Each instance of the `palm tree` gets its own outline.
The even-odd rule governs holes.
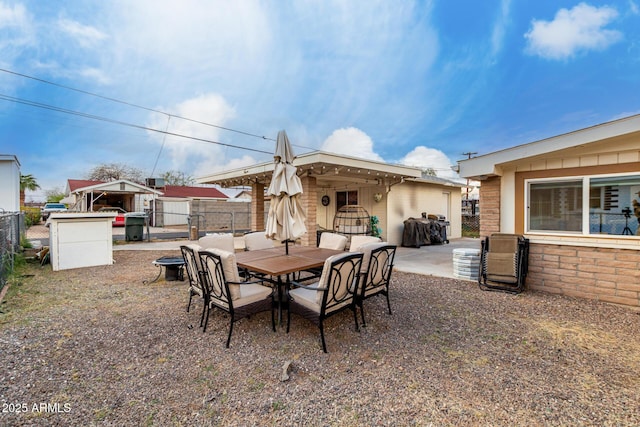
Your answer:
[[[20,179],[20,205],[23,206],[25,205],[25,190],[33,191],[40,188],[35,178],[31,174],[25,175],[21,174]]]

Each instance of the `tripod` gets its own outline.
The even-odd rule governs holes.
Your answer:
[[[628,225],[628,221],[630,217],[630,208],[626,207],[628,208],[623,209],[622,212],[625,217],[625,227],[623,230],[622,235],[633,235],[632,231],[631,230]]]

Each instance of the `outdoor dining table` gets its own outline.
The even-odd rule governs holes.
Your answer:
[[[236,258],[238,267],[272,277],[270,281],[277,286],[278,322],[282,325],[282,310],[288,301],[286,290],[290,282],[290,274],[307,270],[321,268],[327,258],[333,255],[344,253],[343,251],[301,246],[289,246],[289,254],[285,254],[285,247],[280,247],[250,251],[240,252],[236,253]]]

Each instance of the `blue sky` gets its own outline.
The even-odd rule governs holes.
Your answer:
[[[274,139],[281,128],[286,130],[297,154],[319,149],[365,158],[435,169],[441,177],[455,177],[450,168],[468,152],[487,153],[640,113],[640,4],[639,0],[526,2],[505,0],[377,1],[188,1],[140,0],[0,1],[0,154],[17,154],[23,174],[33,174],[43,189],[27,196],[38,200],[46,189],[64,189],[67,178],[83,178],[97,164],[118,163],[136,167],[151,177],[172,169],[196,177],[207,173],[272,160],[273,141],[205,125],[211,124]],[[165,135],[150,128],[228,144],[221,145]]]

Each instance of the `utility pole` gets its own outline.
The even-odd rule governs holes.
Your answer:
[[[466,184],[466,199],[468,203],[469,197],[469,191],[470,193],[469,184],[469,180],[467,177]],[[479,154],[476,152],[466,152],[461,154],[466,155],[468,156],[468,159],[470,159],[472,155]]]

